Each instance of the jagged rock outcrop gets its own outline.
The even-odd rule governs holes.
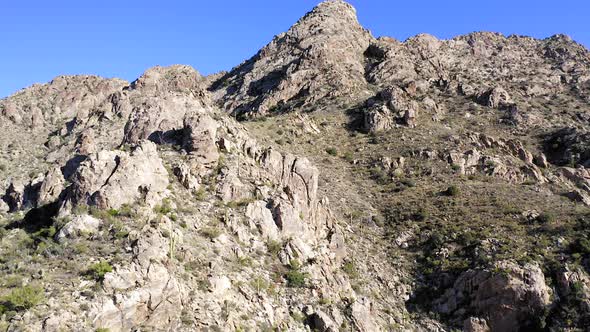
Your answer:
[[[584,47],[567,38],[559,35],[543,40],[517,36],[504,37],[500,34],[485,32],[478,32],[448,40],[439,40],[432,35],[422,34],[401,43],[390,38],[381,38],[371,43],[367,53],[372,62],[371,68],[368,74],[369,81],[381,85],[401,85],[410,82],[425,82],[478,99],[488,106],[497,107],[500,103],[509,101],[510,91],[520,86],[524,91],[523,96],[549,95],[566,89],[566,85],[577,86],[584,81],[589,69],[590,57]],[[492,87],[498,80],[506,83],[503,89],[493,88],[477,97],[475,91],[483,88],[482,83]],[[572,71],[570,66],[575,63],[576,70]]]
[[[272,113],[274,109],[292,104],[300,106],[314,103],[322,99],[342,96],[362,90],[365,84],[365,63],[363,54],[373,39],[369,32],[360,26],[357,19],[355,8],[341,0],[329,0],[321,3],[286,32],[275,37],[273,41],[258,52],[254,57],[237,67],[214,83],[212,87],[224,109],[241,116]]]
[[[108,330],[231,331],[285,330],[358,331],[406,330],[427,331],[523,331],[546,325],[546,329],[585,328],[590,308],[589,277],[581,266],[588,264],[587,222],[590,191],[588,141],[590,76],[590,52],[564,35],[543,39],[478,32],[445,41],[424,33],[402,42],[386,37],[376,39],[358,23],[354,8],[341,0],[323,2],[232,72],[203,77],[190,66],[153,67],[132,83],[89,76],[58,77],[50,83],[31,87],[0,101],[0,241],[0,327],[13,331]],[[7,299],[28,285],[39,286],[40,304],[16,308]],[[422,303],[423,289],[435,296]],[[267,117],[289,111],[284,117]]]
[[[534,318],[544,310],[550,303],[551,290],[545,283],[545,277],[538,265],[527,264],[521,267],[513,262],[506,261],[495,264],[493,270],[470,270],[462,274],[455,282],[453,288],[447,290],[444,296],[437,301],[437,310],[441,313],[451,315],[460,315],[467,308],[474,311],[480,318],[484,318],[486,322],[480,321],[478,325],[488,325],[491,331],[518,331],[535,326]]]
[[[546,153],[550,162],[562,166],[570,165],[569,166],[581,165],[585,167],[590,167],[590,145],[588,144],[590,137],[590,133],[573,128],[563,128],[546,135],[544,145]]]
[[[101,151],[91,156],[80,164],[72,178],[73,184],[69,187],[63,202],[63,208],[68,209],[77,205],[85,205],[96,206],[102,209],[118,208],[125,204],[141,203],[153,206],[162,200],[169,182],[167,173],[157,152],[156,145],[148,141],[144,141],[130,152],[120,151]]]
[[[0,101],[0,114],[17,124],[21,124],[33,129],[50,128],[51,125],[56,125],[65,119],[69,120],[75,118],[79,120],[85,118],[91,110],[97,107],[102,103],[113,93],[127,85],[125,81],[117,79],[106,79],[95,76],[59,76],[47,84],[33,86],[16,93],[9,98]]]
[[[95,301],[90,310],[90,314],[93,324],[96,328],[107,328],[111,331],[126,331],[142,325],[162,330],[175,330],[181,325],[180,318],[183,306],[183,297],[187,295],[181,284],[173,275],[166,264],[171,259],[170,246],[169,242],[175,239],[165,239],[160,230],[146,226],[139,234],[131,235],[138,237],[133,249],[133,259],[130,265],[118,267],[116,271],[107,274],[103,283],[106,294]]]
[[[478,102],[485,106],[493,108],[507,107],[511,103],[511,98],[507,91],[500,87],[494,87],[480,93],[476,98]]]
[[[411,95],[399,87],[394,86],[381,91],[376,97],[369,99],[366,103],[367,109],[364,114],[364,129],[365,131],[374,133],[390,129],[397,123],[403,124],[409,127],[416,127],[416,120],[419,106],[417,102],[411,99]]]
[[[154,67],[147,71],[139,79],[132,83],[129,90],[124,92],[119,96],[114,104],[116,108],[130,110],[129,119],[125,126],[123,142],[130,143],[135,143],[143,139],[149,139],[157,143],[174,142],[178,140],[176,131],[182,130],[184,119],[194,112],[201,111],[209,107],[209,96],[203,84],[203,77],[191,67],[178,65],[169,67]]]
[[[195,157],[197,162],[204,165],[210,165],[216,163],[219,158],[218,149],[216,145],[217,131],[217,122],[207,114],[198,114],[196,115],[189,116],[184,119],[183,136],[182,144],[187,152]]]

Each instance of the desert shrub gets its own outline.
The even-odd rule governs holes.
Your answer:
[[[410,179],[403,179],[402,178],[401,183],[407,187],[414,187],[416,186],[416,182],[414,180]]]
[[[45,239],[53,238],[54,237],[56,233],[56,229],[53,225],[49,227],[40,229],[40,230],[32,234],[32,238],[38,241]]]
[[[292,261],[289,267],[289,271],[285,274],[285,278],[287,281],[287,286],[294,288],[303,288],[306,284],[306,280],[308,276],[307,273],[302,272],[300,263],[297,261]]]
[[[202,186],[195,192],[195,196],[196,200],[201,201],[205,200],[206,196],[206,191],[204,186]]]
[[[353,261],[347,261],[347,262],[343,264],[342,268],[345,273],[350,277],[353,278],[357,278],[358,276],[358,272],[355,265]]]
[[[541,224],[549,224],[554,222],[555,221],[555,217],[553,214],[549,213],[541,213],[537,218],[537,222]]]
[[[41,303],[45,298],[44,290],[38,286],[27,285],[25,286],[13,289],[11,292],[0,299],[0,314],[2,310],[9,311],[22,311],[27,310]]]
[[[286,278],[288,287],[296,288],[300,288],[305,287],[307,274],[304,273],[299,270],[292,269],[286,273],[285,278]]]
[[[453,185],[451,186],[449,186],[445,192],[446,195],[449,196],[453,197],[461,195],[460,194],[460,190],[457,186]]]
[[[172,208],[171,203],[169,199],[164,199],[161,204],[157,205],[154,209],[154,212],[164,215],[169,214],[171,211],[172,213]]]
[[[281,242],[273,240],[268,240],[270,241],[267,241],[266,245],[269,253],[273,255],[278,255],[281,250],[282,250],[283,246],[283,245]]]
[[[348,151],[349,152],[346,152],[343,156],[344,159],[349,162],[353,162],[354,160],[354,156],[352,152]]]
[[[369,170],[372,179],[379,184],[383,184],[381,185],[387,184],[390,180],[388,173],[384,170],[378,167],[374,167]]]
[[[326,153],[327,153],[332,156],[337,156],[338,154],[338,152],[336,148],[332,147],[325,149]]]
[[[590,254],[590,240],[586,238],[578,238],[572,245],[572,251],[578,253],[586,255]]]
[[[97,281],[102,281],[107,273],[112,272],[113,270],[112,266],[107,261],[101,260],[101,261],[97,263],[90,266],[87,271],[87,275],[91,277]]]
[[[268,282],[262,277],[255,277],[255,278],[251,280],[250,284],[252,288],[253,288],[259,293],[262,291],[266,291],[270,286]]]
[[[220,236],[221,234],[221,230],[217,227],[206,227],[200,230],[201,235],[202,235],[210,239],[214,239]]]

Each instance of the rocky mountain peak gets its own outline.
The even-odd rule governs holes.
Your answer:
[[[297,29],[304,30],[310,34],[317,33],[325,33],[331,31],[322,31],[321,28],[328,28],[336,22],[341,24],[337,30],[364,30],[358,21],[356,9],[347,2],[339,0],[329,0],[318,4],[315,8],[300,19],[289,31],[292,32]]]
[[[361,89],[364,85],[364,76],[365,64],[364,53],[369,45],[374,39],[370,33],[360,25],[356,16],[356,10],[349,4],[343,1],[327,1],[320,4],[291,27],[288,31],[277,36],[256,55],[215,82],[212,88],[216,93],[217,98],[222,106],[240,116],[251,116],[257,114],[264,114],[291,104],[302,106],[329,96],[333,97]]]
[[[590,314],[590,51],[563,34],[544,39],[479,31],[447,40],[423,33],[401,42],[389,37],[374,38],[358,22],[354,7],[343,1],[322,2],[253,56],[230,72],[203,77],[189,65],[153,66],[133,82],[90,76],[60,76],[46,84],[37,84],[0,101],[0,331],[255,331],[515,331],[576,331],[587,328]]]

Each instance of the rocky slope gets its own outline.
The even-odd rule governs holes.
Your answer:
[[[152,67],[134,82],[88,76],[59,77],[47,84],[32,86],[0,101],[0,331],[150,331],[310,331],[563,331],[584,330],[590,321],[590,242],[588,230],[590,203],[589,152],[586,141],[590,131],[590,51],[563,35],[542,39],[479,32],[444,41],[423,33],[404,42],[385,37],[375,38],[357,22],[355,9],[343,1],[323,2],[251,58],[230,72],[204,77],[188,66]]]

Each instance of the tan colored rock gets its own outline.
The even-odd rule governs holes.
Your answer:
[[[373,133],[385,131],[391,129],[395,124],[392,112],[384,105],[375,107],[365,112],[364,119],[364,130]]]
[[[545,283],[545,278],[538,265],[529,264],[521,266],[509,261],[495,263],[495,270],[502,273],[486,270],[470,270],[462,274],[455,282],[453,288],[448,290],[442,298],[436,302],[437,310],[442,313],[451,315],[463,311],[466,304],[481,317],[485,318],[491,331],[517,331],[523,326],[527,326],[532,323],[538,313],[543,311],[550,303],[551,291]]]
[[[170,240],[163,237],[159,231],[147,225],[141,232],[140,236],[133,248],[134,258],[133,262],[125,267],[119,267],[113,272],[107,274],[103,283],[107,294],[99,297],[92,305],[89,314],[96,328],[107,328],[111,331],[127,331],[142,325],[159,330],[176,330],[181,325],[180,316],[183,305],[183,297],[186,293],[181,284],[171,273],[165,265],[169,256]]]
[[[302,18],[285,33],[278,35],[255,56],[236,68],[213,84],[215,92],[224,108],[241,116],[250,116],[268,113],[294,101],[311,106],[317,101],[327,97],[345,97],[352,92],[364,89],[364,53],[373,39],[369,32],[359,25],[355,9],[345,1],[324,1]]]
[[[89,215],[81,215],[77,216],[74,216],[73,219],[63,226],[59,231],[56,236],[56,238],[59,242],[63,242],[67,239],[74,239],[78,237],[83,237],[91,235],[97,233],[101,224],[102,224],[100,220],[93,217]]]
[[[212,165],[216,164],[219,158],[219,153],[216,144],[216,140],[218,124],[215,120],[205,113],[190,116],[184,119],[183,140],[183,145],[189,154],[194,155],[198,163],[206,165]]]
[[[381,328],[377,325],[375,323],[373,319],[371,303],[369,299],[365,298],[360,298],[354,302],[351,306],[351,315],[353,322],[355,326],[359,331],[366,332],[381,331]]]
[[[132,204],[138,201],[153,206],[161,201],[168,185],[168,174],[159,157],[154,143],[145,141],[140,145],[136,146],[131,153],[120,151],[102,151],[90,156],[88,160],[82,162],[73,177],[73,185],[68,191],[64,203],[65,207],[81,204],[93,205],[103,209],[118,208],[124,204]]]
[[[276,225],[272,214],[271,210],[267,208],[267,204],[263,201],[257,201],[248,205],[246,211],[246,217],[250,219],[248,220],[255,225],[261,234],[264,239],[277,240],[279,230]]]
[[[495,87],[487,90],[483,92],[478,95],[477,99],[482,105],[487,106],[493,108],[505,107],[509,105],[512,100],[510,96],[506,90],[501,87]]]
[[[42,206],[57,201],[65,188],[65,180],[62,173],[60,169],[56,167],[47,172],[43,181],[39,189],[37,205]]]

